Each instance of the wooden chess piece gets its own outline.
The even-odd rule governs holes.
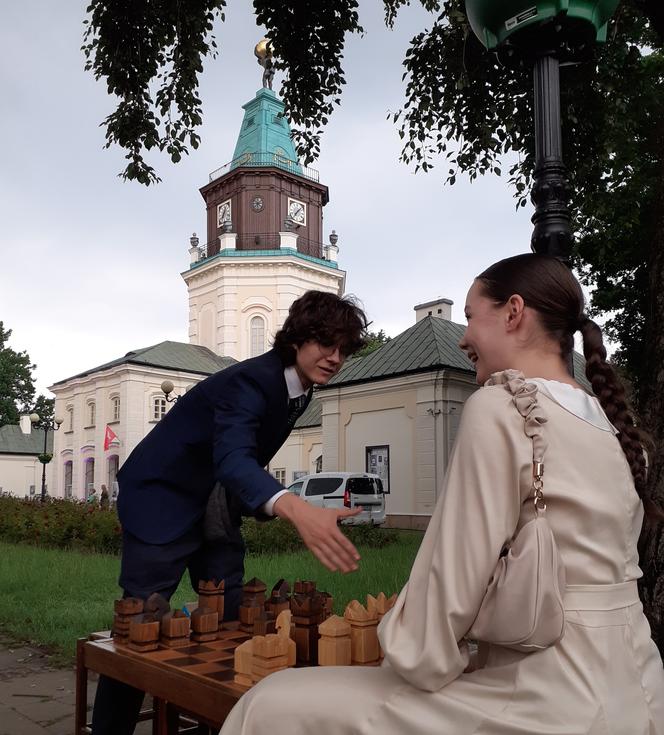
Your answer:
[[[129,634],[131,621],[144,612],[144,601],[139,598],[129,597],[114,601],[114,619],[111,633],[114,640],[117,643],[125,644],[129,642]]]
[[[224,612],[224,588],[225,584],[223,579],[217,583],[216,580],[201,580],[198,587],[199,593],[199,606],[218,611],[219,628],[223,622]]]
[[[284,610],[290,610],[290,586],[284,579],[280,579],[273,588],[269,599],[265,602],[265,609],[276,617]]]
[[[217,639],[218,625],[218,615],[216,610],[198,607],[191,615],[191,640],[200,643],[213,641]]]
[[[351,624],[351,648],[352,664],[373,665],[378,665],[380,657],[380,648],[377,633],[377,615],[368,611],[363,605],[356,600],[352,600],[345,609],[344,618]]]
[[[332,615],[318,626],[320,637],[318,644],[318,666],[326,666],[351,665],[351,624],[346,620],[336,615]]]
[[[277,616],[275,624],[277,635],[288,642],[286,644],[287,652],[287,663],[288,667],[293,667],[296,663],[296,641],[291,637],[292,619],[292,614],[290,610],[284,610]]]
[[[382,591],[376,598],[369,594],[367,596],[367,611],[371,614],[376,614],[379,623],[387,612],[393,607],[397,598],[396,592],[388,598]]]
[[[253,683],[252,674],[253,648],[253,638],[236,647],[234,655],[234,671],[235,669],[234,681],[239,684],[250,687]]]
[[[261,613],[264,609],[265,603],[265,595],[266,585],[260,580],[253,578],[243,586],[243,599],[239,609],[240,629],[249,634],[253,634],[254,621]]]
[[[190,619],[182,610],[175,610],[165,614],[161,621],[161,635],[160,642],[164,645],[172,648],[187,645],[190,640]]]
[[[253,627],[253,636],[263,636],[276,633],[275,620],[274,614],[264,609],[261,609],[254,618]]]
[[[294,594],[291,599],[291,610],[296,627],[295,638],[297,649],[297,662],[302,665],[316,665],[318,652],[318,629],[323,611],[323,599],[313,591],[308,594]]]
[[[272,634],[264,636],[258,636],[253,638],[252,678],[254,682],[258,682],[270,674],[288,667],[288,639],[276,634]]]
[[[128,647],[134,651],[143,652],[152,651],[158,648],[160,629],[160,623],[153,614],[149,614],[145,613],[132,620],[130,624],[129,633],[129,640]]]

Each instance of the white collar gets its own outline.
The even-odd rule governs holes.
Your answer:
[[[307,394],[307,390],[303,386],[295,366],[289,366],[284,369],[284,376],[287,386],[289,399],[294,399]]]
[[[618,430],[612,425],[603,410],[599,401],[594,395],[590,395],[584,390],[563,382],[539,378],[527,378],[526,382],[535,383],[546,396],[574,415],[599,429],[617,434]]]

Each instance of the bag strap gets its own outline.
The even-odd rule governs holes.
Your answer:
[[[533,448],[532,463],[532,499],[536,515],[544,514],[546,510],[546,505],[543,492],[544,456],[547,446],[547,442],[544,433],[544,425],[548,420],[537,399],[538,389],[536,384],[527,381],[521,371],[513,370],[506,370],[492,375],[485,385],[504,385],[505,389],[512,394],[512,399],[514,404],[524,420],[524,432],[531,439]]]

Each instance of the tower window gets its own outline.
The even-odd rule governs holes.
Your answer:
[[[250,325],[250,356],[253,357],[261,355],[265,352],[265,322],[263,318],[259,316],[255,316],[251,318]]]

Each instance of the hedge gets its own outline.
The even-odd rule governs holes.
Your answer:
[[[23,543],[48,548],[84,550],[92,552],[118,554],[121,548],[121,528],[115,509],[102,509],[97,505],[75,500],[49,499],[44,503],[37,499],[20,499],[8,495],[0,496],[0,539],[10,543]],[[301,550],[305,547],[298,534],[290,524],[279,519],[267,522],[257,522],[253,519],[244,519],[242,531],[247,547],[247,553],[252,555],[282,553]],[[381,548],[398,540],[397,531],[367,526],[344,526],[343,531],[356,545]]]

